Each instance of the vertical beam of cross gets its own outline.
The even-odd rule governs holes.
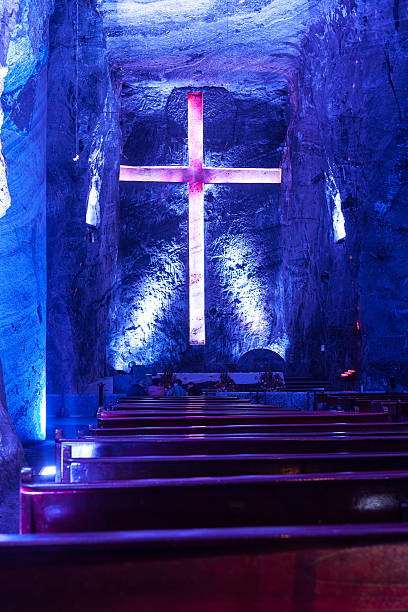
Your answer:
[[[204,198],[203,187],[204,183],[281,183],[281,168],[210,168],[203,165],[203,92],[188,93],[188,134],[189,166],[120,166],[120,181],[189,182],[189,311],[190,331],[189,336],[191,345],[205,345],[205,315],[204,250]]]
[[[203,182],[194,179],[189,181],[189,315],[190,345],[205,345],[205,315],[204,254],[204,199]],[[189,166],[193,173],[194,177],[201,178],[203,163],[203,99],[201,93],[188,93],[188,130]]]

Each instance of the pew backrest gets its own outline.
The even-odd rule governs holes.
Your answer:
[[[204,433],[208,435],[213,434],[244,434],[291,435],[295,434],[308,435],[320,435],[324,433],[328,435],[340,435],[344,434],[351,435],[375,435],[408,434],[408,423],[345,423],[315,424],[311,423],[297,424],[272,424],[268,423],[228,424],[219,425],[210,423],[203,425],[177,426],[162,426],[158,425],[148,426],[136,426],[126,427],[126,421],[117,420],[113,423],[114,427],[110,427],[112,421],[106,420],[102,424],[98,422],[98,426],[90,425],[89,429],[90,435],[183,435]]]
[[[179,530],[109,533],[89,533],[54,535],[0,536],[0,598],[3,609],[12,612],[25,612],[33,608],[33,593],[41,605],[42,612],[55,612],[56,604],[60,612],[76,610],[96,610],[100,612],[146,610],[165,610],[169,612],[202,612],[206,610],[231,610],[238,612],[277,610],[284,612],[299,610],[361,610],[375,612],[384,612],[384,601],[388,610],[408,609],[408,527],[404,525],[380,525],[257,527],[221,529]]]
[[[64,532],[178,528],[182,529],[239,526],[284,525],[308,525],[346,523],[400,522],[407,520],[408,484],[408,471],[393,472],[329,473],[293,475],[259,475],[205,478],[154,479],[82,484],[39,484],[27,481],[27,472],[20,486],[21,533],[53,533]]]
[[[166,421],[169,425],[172,421],[176,425],[191,425],[195,422],[202,424],[209,422],[224,424],[243,424],[257,421],[266,424],[289,424],[312,423],[316,424],[333,423],[353,423],[368,422],[372,423],[389,422],[389,417],[387,413],[354,413],[350,414],[344,413],[301,413],[291,414],[279,413],[275,414],[271,413],[245,412],[229,414],[224,412],[211,414],[207,413],[184,412],[167,414],[162,412],[120,415],[116,412],[111,414],[103,412],[98,415],[98,425],[112,427],[117,423],[124,427],[136,426],[141,423],[141,418],[148,419],[161,419],[161,424]]]

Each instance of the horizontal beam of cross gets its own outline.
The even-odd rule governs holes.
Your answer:
[[[220,183],[239,183],[243,184],[264,183],[268,184],[281,182],[281,168],[272,169],[256,168],[224,168],[173,166],[140,166],[136,167],[132,166],[121,165],[120,170],[120,181],[143,182],[193,182],[209,184]]]

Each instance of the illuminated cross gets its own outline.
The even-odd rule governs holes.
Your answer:
[[[189,166],[120,166],[120,181],[155,182],[189,182],[189,301],[190,345],[205,345],[204,290],[204,205],[203,184],[208,183],[281,183],[281,169],[245,168],[211,168],[203,166],[203,93],[188,93],[188,136]]]

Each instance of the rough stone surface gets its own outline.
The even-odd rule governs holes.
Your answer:
[[[11,37],[15,26],[18,4],[18,0],[8,0],[8,2],[4,2],[1,7],[0,18],[0,32],[1,36],[0,51],[0,131],[3,123],[4,115],[1,101],[1,97],[4,87],[4,80],[7,74],[8,69],[7,64],[7,55]],[[10,205],[10,194],[7,181],[7,170],[5,158],[4,158],[2,142],[0,136],[0,218],[5,214]]]
[[[406,236],[408,227],[407,197],[407,0],[244,0],[216,1],[102,0],[90,4],[80,1],[79,140],[83,149],[75,166],[75,31],[74,3],[58,3],[52,22],[53,39],[50,72],[48,141],[49,149],[49,374],[54,388],[66,385],[71,391],[78,380],[84,383],[103,374],[106,347],[109,367],[123,369],[131,362],[214,369],[233,367],[246,351],[267,347],[285,359],[286,375],[329,377],[335,382],[343,369],[356,368],[367,387],[379,387],[391,374],[408,387],[407,348],[408,289]],[[188,348],[187,287],[187,199],[184,185],[123,185],[120,189],[120,210],[116,208],[119,141],[122,161],[146,165],[186,163],[186,91],[205,89],[205,160],[213,165],[282,166],[281,187],[207,186],[206,195],[207,346],[198,350]],[[86,207],[98,226],[95,243],[83,242]],[[120,105],[120,136],[116,115],[116,104]],[[114,257],[118,246],[118,268]]]
[[[19,532],[19,486],[17,481],[16,486],[14,486],[5,493],[5,498],[0,504],[0,533],[7,533],[11,534]]]
[[[40,0],[35,3],[23,0],[18,3],[8,2],[2,4],[0,51],[0,64],[8,66],[1,101],[4,117],[1,133],[3,156],[0,160],[0,167],[5,164],[7,180],[6,185],[4,172],[0,170],[2,209],[0,213],[0,353],[2,359],[9,412],[22,439],[40,438],[45,432],[45,329],[46,307],[46,189],[45,156],[48,24],[51,0]]]
[[[324,18],[315,23],[304,40],[295,91],[297,112],[289,136],[291,177],[291,188],[288,192],[289,245],[287,262],[291,293],[285,301],[295,363],[298,355],[302,371],[311,363],[317,371],[319,344],[326,344],[326,361],[322,363],[334,378],[343,369],[351,367],[361,372],[361,381],[367,388],[381,388],[384,378],[392,376],[408,387],[407,348],[407,327],[408,305],[407,280],[408,262],[405,244],[408,227],[407,194],[407,99],[405,91],[408,80],[407,58],[408,2],[383,2],[342,2]],[[332,230],[324,220],[325,199],[330,209],[337,191],[345,217],[346,239],[340,244],[334,244]],[[311,222],[299,227],[305,217],[311,217]]]
[[[19,473],[24,461],[24,452],[7,409],[6,396],[3,375],[2,365],[0,360],[0,531],[2,531],[2,512],[6,510],[1,505],[5,497],[11,490],[15,491],[19,478]]]
[[[50,50],[48,92],[48,190],[47,194],[48,210],[47,224],[48,252],[47,389],[53,393],[81,392],[82,386],[104,374],[107,339],[109,328],[109,311],[114,278],[117,250],[119,133],[116,117],[116,101],[106,61],[101,21],[93,2],[79,1],[77,18],[76,3],[57,0],[50,24]],[[95,200],[92,185],[97,188],[99,199]],[[86,225],[87,213],[89,222],[98,227],[92,228]]]

